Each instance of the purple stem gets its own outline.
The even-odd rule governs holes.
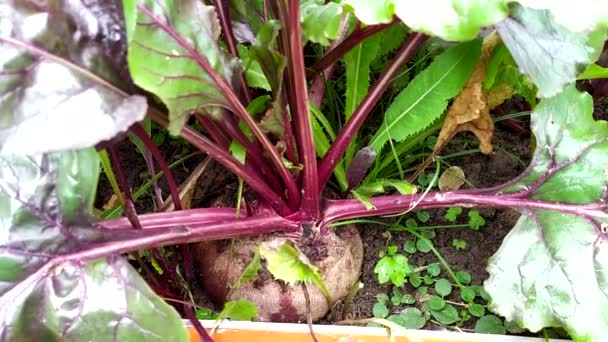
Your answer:
[[[282,34],[285,44],[289,77],[291,82],[290,107],[295,126],[295,133],[298,146],[299,159],[303,166],[301,213],[305,219],[317,219],[319,215],[319,203],[318,184],[316,172],[317,164],[308,105],[308,97],[301,37],[300,16],[300,5],[299,0],[281,0],[279,6],[280,17],[283,24]]]
[[[141,229],[141,227],[135,208],[132,198],[128,183],[121,166],[119,157],[117,152],[114,146],[108,146],[107,150],[116,174],[117,179],[125,200],[123,207],[125,213],[129,222],[132,226],[132,228]]]
[[[371,111],[396,75],[400,72],[401,68],[407,63],[416,52],[424,41],[429,37],[420,33],[412,33],[397,54],[395,59],[374,84],[338,135],[327,153],[321,162],[318,171],[318,191],[322,190],[347,147],[355,136]]]
[[[329,50],[322,58],[307,69],[307,75],[309,78],[320,73],[327,68],[334,64],[343,56],[357,45],[367,38],[399,22],[400,21],[396,19],[391,22],[392,23],[369,26],[362,29],[357,29],[341,43],[333,49]]]
[[[222,112],[222,120],[219,125],[234,139],[242,145],[247,150],[246,164],[248,160],[252,163],[255,170],[259,170],[269,184],[274,189],[280,191],[282,188],[276,174],[263,158],[263,152],[259,144],[251,142],[242,132],[235,121],[232,117]],[[291,203],[292,199],[288,197],[288,203],[293,210],[296,206]]]
[[[239,56],[231,24],[229,11],[230,11],[229,0],[215,0],[215,8],[216,8],[222,29],[223,36],[227,46],[229,53],[234,57],[239,58]],[[242,72],[241,72],[239,76],[239,80],[241,85],[241,93],[245,99],[247,105],[251,100],[246,81]]]
[[[326,88],[326,81],[331,79],[334,70],[336,65],[336,61],[327,66],[324,71],[315,75],[312,81],[311,86],[309,90],[309,99],[320,109],[323,101]],[[341,33],[340,38],[333,42],[329,48],[328,52],[331,52],[333,50],[343,42],[348,29],[348,24],[349,20],[343,20],[340,24],[340,31]]]
[[[208,118],[203,115],[198,114],[194,116],[200,124],[205,130],[211,139],[220,147],[227,151],[230,143],[229,139],[225,136],[217,124],[212,120]]]
[[[196,225],[200,225],[213,222],[229,220],[235,218],[236,214],[235,208],[202,208],[194,209],[182,210],[178,212],[166,212],[152,213],[139,215],[139,220],[143,229],[152,229],[179,226],[185,224]],[[122,230],[131,229],[129,221],[125,218],[121,218],[99,222],[98,225],[107,230]],[[245,214],[241,211],[241,217]]]
[[[271,142],[268,138],[262,131],[255,121],[248,113],[246,109],[225,79],[217,73],[204,57],[200,55],[192,45],[185,38],[178,34],[172,26],[168,23],[163,21],[143,5],[138,4],[136,8],[144,14],[157,26],[188,52],[188,57],[198,64],[201,69],[210,77],[220,93],[222,93],[230,105],[232,110],[239,118],[245,122],[259,141],[275,167],[278,171],[286,186],[288,192],[288,196],[299,199],[300,195],[294,180],[289,171],[282,162],[281,158]],[[255,186],[243,177],[243,180],[253,187]]]
[[[159,186],[158,181],[154,181],[152,186],[153,188],[154,198],[156,209],[162,207],[164,201],[161,190]],[[150,151],[146,149],[145,152],[145,162],[149,173],[151,178],[155,178],[156,172],[153,157]]]
[[[352,199],[329,201],[324,211],[324,215],[321,225],[323,227],[337,221],[365,217],[396,214],[415,209],[422,209],[459,206],[469,207],[473,206],[490,207],[505,207],[540,210],[548,210],[588,217],[608,218],[608,214],[602,210],[608,206],[604,203],[583,205],[549,202],[526,199],[523,192],[518,196],[511,194],[500,195],[495,193],[477,194],[471,194],[459,192],[433,192],[426,194],[381,196],[370,199],[375,208],[368,210],[360,201]]]
[[[156,145],[148,135],[144,129],[141,125],[137,123],[131,126],[131,131],[137,135],[142,141],[146,147],[147,150],[152,153],[153,156],[159,165],[164,174],[165,179],[169,188],[169,191],[174,204],[175,210],[182,210],[181,201],[179,195],[179,191],[176,183],[172,173],[167,163],[162,154]]]
[[[286,107],[284,103],[284,99],[279,95],[280,107],[281,113],[281,117],[285,131],[285,135],[284,140],[285,141],[287,158],[293,163],[298,163],[295,146],[294,145],[295,140],[292,127],[292,123],[287,112]]]
[[[207,138],[203,136],[189,126],[183,126],[181,133],[182,138],[205,153],[232,172],[243,179],[261,198],[269,202],[279,213],[287,215],[291,212],[282,198],[270,188],[268,184],[261,179],[255,171],[248,168],[233,157],[227,152],[220,148]],[[168,127],[169,122],[167,117],[153,110],[147,112],[153,120],[164,127]]]

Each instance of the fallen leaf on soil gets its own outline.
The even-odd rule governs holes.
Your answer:
[[[121,204],[120,201],[119,197],[115,194],[112,194],[112,195],[108,201],[102,206],[103,211],[105,211],[113,208]]]
[[[493,50],[500,42],[499,36],[494,32],[485,38],[482,46],[481,57],[473,72],[471,77],[463,90],[455,99],[448,111],[447,116],[434,149],[434,154],[437,154],[457,132],[468,130],[474,133],[480,141],[480,149],[484,154],[488,154],[492,152],[492,148],[491,141],[494,127],[493,122],[489,114],[490,108],[487,100],[488,94],[483,91],[483,81],[485,77],[486,65],[490,59]],[[507,92],[501,88],[503,96],[512,96],[512,92]],[[497,99],[501,96],[493,96]]]
[[[452,166],[443,172],[438,181],[438,186],[441,191],[454,191],[459,189],[466,181],[465,175],[463,170],[457,166]]]
[[[514,92],[507,84],[500,84],[487,92],[483,90],[483,82],[485,78],[486,66],[490,59],[493,51],[501,42],[497,32],[493,32],[484,39],[480,58],[466,86],[455,99],[449,109],[435,146],[431,157],[427,158],[418,170],[410,179],[414,179],[426,168],[445,146],[459,131],[470,131],[480,140],[480,151],[485,154],[491,154],[493,149],[491,142],[493,134],[494,126],[490,111],[513,96]]]

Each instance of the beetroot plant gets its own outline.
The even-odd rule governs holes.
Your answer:
[[[197,278],[216,302],[227,302],[223,317],[284,321],[317,320],[348,293],[359,276],[363,246],[354,226],[331,227],[336,222],[362,217],[398,215],[419,209],[461,207],[515,208],[522,215],[488,265],[490,277],[483,286],[492,298],[491,310],[531,332],[554,326],[564,327],[576,341],[598,341],[608,334],[608,210],[608,124],[592,119],[593,97],[576,89],[575,81],[602,77],[606,70],[594,63],[601,54],[608,26],[607,5],[590,1],[565,4],[554,2],[453,0],[444,2],[280,0],[257,1],[145,0],[106,1],[10,0],[0,3],[0,339],[9,341],[100,340],[187,340],[180,313],[206,335],[194,316],[188,283]],[[400,159],[409,146],[440,129],[450,100],[474,88],[485,97],[504,86],[530,101],[534,154],[528,169],[508,183],[490,188],[447,191],[420,190],[405,180]],[[164,157],[149,135],[152,121],[216,161],[243,182],[246,196],[220,200],[209,208],[182,208],[179,190]],[[128,134],[146,157],[152,175],[157,165],[166,178],[174,209],[138,214],[116,153],[116,142]],[[394,98],[371,133],[363,127],[385,93],[421,48],[433,47],[435,56]],[[123,218],[99,220],[93,210],[101,162],[118,189],[125,213]],[[338,119],[326,116],[326,84],[342,65],[347,79],[344,111]],[[143,256],[156,261],[163,274],[139,274],[133,265],[144,266]],[[370,86],[370,70],[377,55],[387,60]],[[394,164],[402,174],[397,178],[382,168]],[[323,51],[321,58],[306,57],[320,47]],[[496,39],[494,49],[486,49],[491,35]],[[486,135],[471,121],[482,142]]]

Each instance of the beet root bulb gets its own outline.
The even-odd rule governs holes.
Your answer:
[[[263,266],[258,275],[257,279],[231,292],[229,287],[235,283],[253,257],[256,249],[262,243],[280,238],[273,234],[230,240],[200,242],[193,247],[201,280],[208,294],[215,303],[220,305],[229,300],[245,299],[255,303],[258,309],[258,320],[277,322],[305,322],[307,318],[306,299],[301,285],[289,286],[282,281],[274,279],[270,273]],[[320,272],[334,303],[346,296],[360,275],[363,259],[363,248],[361,239],[356,228],[351,225],[336,229],[332,229],[325,235],[321,236],[317,233],[301,238],[296,246]],[[330,308],[326,299],[321,290],[313,284],[306,285],[310,300],[311,317],[314,322],[326,315]]]

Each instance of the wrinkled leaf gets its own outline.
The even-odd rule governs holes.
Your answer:
[[[267,243],[260,246],[260,255],[266,259],[268,269],[276,279],[280,279],[293,286],[298,282],[313,283],[320,289],[330,304],[332,303],[332,299],[319,271],[308,259],[305,255],[289,244],[285,242],[278,246],[276,241],[273,243]]]
[[[397,315],[392,315],[388,317],[388,321],[389,320],[407,329],[421,329],[425,325],[426,321],[419,309],[411,307],[409,307]]]
[[[494,87],[492,91],[488,92],[483,92],[483,82],[485,78],[486,65],[492,56],[492,52],[496,46],[501,42],[496,34],[491,34],[484,39],[481,51],[481,56],[467,84],[460,94],[456,97],[449,109],[447,115],[433,151],[433,155],[438,155],[439,152],[456,133],[462,131],[471,131],[476,135],[480,142],[480,149],[482,153],[487,154],[492,153],[492,146],[491,142],[494,128],[494,124],[490,114],[490,110],[501,104],[513,95],[512,90],[508,87]]]
[[[270,85],[264,74],[260,65],[257,61],[251,59],[249,53],[249,49],[245,46],[240,43],[237,47],[239,55],[242,61],[244,68],[244,72],[247,85],[253,88],[258,88],[270,91],[271,89]]]
[[[177,135],[191,114],[204,112],[221,105],[226,105],[226,100],[207,72],[213,72],[229,84],[232,80],[236,63],[228,58],[218,45],[218,41],[221,29],[214,7],[205,5],[199,0],[186,0],[177,2],[168,0],[129,0],[124,3],[125,19],[129,46],[128,57],[130,72],[136,84],[160,97],[169,110],[170,125],[169,132]],[[200,63],[208,65],[210,70],[204,71]]]
[[[257,309],[256,305],[252,302],[247,300],[236,300],[234,301],[229,301],[224,304],[224,307],[218,316],[218,320],[229,318],[235,320],[243,321],[247,321],[257,317]]]
[[[92,9],[88,9],[78,1],[68,4],[58,0],[49,6],[49,12],[37,11],[32,7],[3,5],[0,9],[0,134],[0,151],[5,153],[32,154],[90,147],[101,141],[110,139],[144,117],[147,109],[146,99],[140,96],[127,96],[109,82],[117,82],[119,70],[114,71],[112,64],[104,55],[115,53],[119,59],[120,51],[120,24],[114,32],[110,23],[99,21],[92,15],[96,13],[107,20],[116,14],[115,9],[92,5]],[[75,25],[67,26],[65,21],[75,21]],[[95,40],[97,34],[103,39]]]
[[[608,28],[608,2],[604,1],[590,0],[566,1],[544,0],[517,0],[521,5],[532,8],[539,9],[548,9],[552,14],[556,22],[574,32],[589,31],[594,30],[601,27]]]
[[[307,40],[324,45],[329,45],[332,40],[337,39],[340,35],[340,24],[342,12],[342,7],[337,2],[327,2],[323,0],[300,0],[301,20],[301,25],[305,40]]]
[[[390,105],[385,114],[384,121],[377,132],[370,141],[368,145],[378,153],[390,138],[396,141],[401,141],[429,126],[443,114],[449,100],[460,92],[470,77],[479,56],[481,44],[481,40],[474,41],[460,44],[447,50],[435,59],[430,66],[415,77]]]
[[[555,22],[554,18],[548,10],[536,10],[513,4],[511,8],[511,17],[504,20],[496,25],[498,32],[517,63],[522,73],[529,75],[533,81],[539,88],[538,95],[543,98],[553,96],[559,93],[566,85],[575,81],[577,76],[586,66],[597,58],[599,53],[597,43],[601,44],[606,35],[598,31],[591,34],[582,32],[578,33],[569,31]]]
[[[187,335],[178,314],[160,298],[156,296],[128,262],[118,255],[91,260],[85,252],[103,238],[102,231],[90,224],[90,206],[94,197],[99,170],[97,154],[92,148],[80,151],[24,157],[1,155],[0,160],[0,228],[2,232],[0,244],[0,333],[6,341],[73,341],[84,340],[124,341],[139,340],[164,341],[170,339],[187,342]],[[80,251],[82,256],[75,257]]]
[[[442,191],[452,191],[457,190],[465,183],[466,179],[464,172],[461,167],[455,166],[451,166],[443,172],[438,181],[438,188]]]
[[[370,25],[390,22],[394,14],[413,30],[437,36],[445,40],[462,41],[473,39],[482,27],[494,24],[506,17],[508,10],[504,0],[456,0],[422,1],[415,2],[398,0],[369,1],[365,0],[346,0],[342,2],[348,9],[352,10],[356,17],[364,23]]]
[[[400,254],[397,254],[393,256],[386,256],[379,260],[373,271],[377,274],[379,283],[384,284],[390,280],[395,286],[402,286],[405,282],[405,278],[412,270],[406,257]]]
[[[602,230],[608,223],[605,207],[608,158],[608,122],[592,120],[592,100],[590,96],[579,92],[570,85],[562,94],[541,101],[531,116],[537,146],[530,166],[516,182],[501,191],[506,192],[525,191],[530,199],[567,203],[592,205],[589,210],[578,214],[529,209],[521,211],[522,215],[497,252],[489,261],[488,271],[491,277],[483,285],[493,300],[490,309],[510,321],[514,321],[533,332],[549,326],[563,326],[575,340],[602,340],[608,333],[608,299],[605,295],[608,291],[608,249],[605,242],[607,234]]]

